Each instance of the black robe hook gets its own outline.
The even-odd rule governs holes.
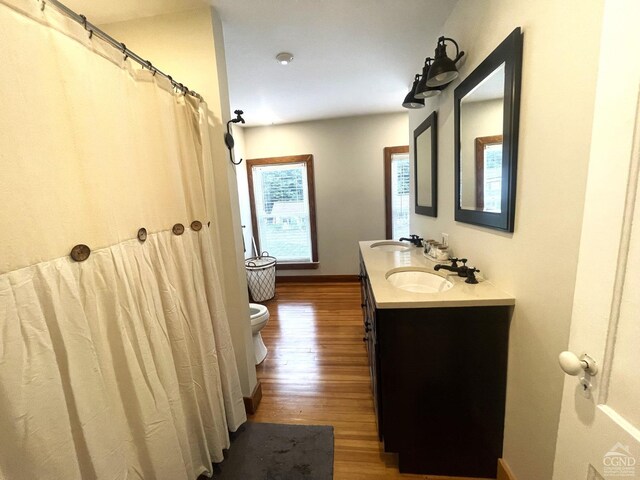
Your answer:
[[[231,134],[230,129],[230,123],[240,123],[244,124],[245,120],[242,118],[243,110],[235,110],[236,118],[232,119],[227,122],[227,132],[224,136],[224,140],[227,147],[229,149],[231,162],[235,165],[239,165],[242,163],[243,159],[237,162],[234,161],[233,149],[235,142]]]

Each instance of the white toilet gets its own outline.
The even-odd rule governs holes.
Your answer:
[[[261,336],[260,332],[266,325],[269,319],[269,312],[265,305],[250,303],[250,315],[253,338],[254,345],[255,361],[256,365],[260,364],[265,358],[267,354],[267,349]]]

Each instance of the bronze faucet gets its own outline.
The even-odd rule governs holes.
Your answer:
[[[411,234],[410,234],[410,238],[403,237],[398,240],[401,241],[407,241],[418,247],[422,247],[424,238],[419,237],[419,235]]]
[[[464,258],[451,258],[449,259],[452,263],[451,265],[437,264],[434,266],[434,270],[438,271],[442,269],[453,272],[458,274],[459,277],[466,277],[465,283],[472,284],[477,284],[478,282],[475,277],[475,273],[480,271],[473,267],[467,267],[466,263],[468,259]],[[458,262],[462,262],[462,266],[458,266]]]

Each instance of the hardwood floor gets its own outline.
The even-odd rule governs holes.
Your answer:
[[[256,413],[250,417],[250,421],[299,424],[333,425],[335,437],[334,480],[441,479],[446,477],[399,474],[394,455],[384,453],[378,440],[365,343],[362,341],[363,333],[359,283],[278,284],[276,299],[266,303],[270,313],[269,323],[261,332],[269,352],[266,359],[257,369],[257,375],[262,384],[263,397]]]

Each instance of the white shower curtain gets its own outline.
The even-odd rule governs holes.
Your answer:
[[[36,0],[0,0],[0,212],[0,479],[194,479],[201,473],[211,473],[211,463],[222,461],[222,449],[229,447],[228,430],[234,431],[246,419],[216,264],[216,223],[212,217],[212,169],[206,104],[174,93],[170,85],[134,64],[49,6],[41,10]],[[85,262],[75,262],[67,255],[75,244],[87,244],[93,252]],[[145,243],[135,237],[140,226],[150,233]],[[183,235],[172,234],[171,227],[178,222],[186,227]],[[199,232],[189,227],[194,219],[204,224]]]

